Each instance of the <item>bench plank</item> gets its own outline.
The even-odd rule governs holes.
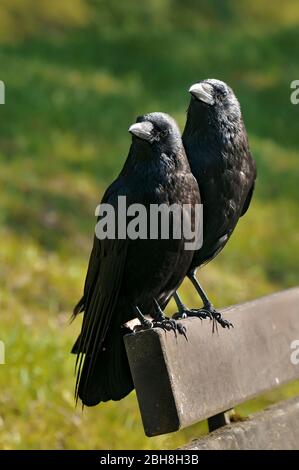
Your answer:
[[[274,405],[244,421],[231,424],[219,429],[200,439],[192,441],[189,445],[183,447],[183,449],[194,450],[298,450],[299,446],[299,397],[284,401],[276,405]]]
[[[290,347],[292,341],[299,339],[299,288],[294,288],[243,304],[231,307],[222,311],[226,318],[234,324],[235,328],[230,330],[219,328],[219,332],[213,334],[211,324],[208,320],[202,321],[196,318],[189,318],[181,321],[187,329],[188,342],[182,335],[175,336],[173,332],[165,332],[158,328],[132,334],[125,336],[125,343],[146,435],[151,436],[172,432],[219,413],[282,384],[299,378],[299,365],[292,365],[290,358],[292,351]]]

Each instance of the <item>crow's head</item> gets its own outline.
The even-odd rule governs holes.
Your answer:
[[[204,118],[206,116],[209,120],[230,123],[238,123],[241,119],[241,112],[239,103],[232,89],[225,82],[215,79],[207,79],[192,85],[189,90],[191,97],[189,108],[189,110]]]
[[[137,118],[136,123],[130,126],[129,131],[133,137],[133,142],[142,140],[147,146],[150,146],[153,151],[157,151],[168,154],[173,154],[182,147],[181,135],[178,127],[174,119],[165,113],[155,112],[146,114]]]

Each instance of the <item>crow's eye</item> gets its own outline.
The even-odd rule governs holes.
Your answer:
[[[221,88],[220,90],[219,88],[219,95],[223,98],[225,98],[228,94],[227,90],[225,88]]]
[[[216,95],[221,99],[225,99],[228,94],[227,90],[225,88],[221,87],[215,87],[216,93]]]
[[[160,132],[160,136],[163,138],[165,138],[168,134],[168,130],[164,130]]]

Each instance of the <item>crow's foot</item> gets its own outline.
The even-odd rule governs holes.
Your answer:
[[[141,324],[135,325],[133,329],[134,332],[139,331],[143,331],[149,329],[150,329],[154,326],[153,325],[152,321],[149,320],[145,318],[143,320],[142,318]]]
[[[213,332],[216,326],[216,330],[217,328],[217,323],[218,323],[224,328],[229,328],[227,329],[234,328],[234,325],[227,320],[223,318],[221,314],[213,307],[209,307],[209,312],[211,313],[213,324]]]
[[[134,332],[143,331],[153,328],[160,328],[164,330],[165,331],[173,331],[176,335],[178,331],[178,333],[184,335],[187,340],[186,332],[186,328],[179,323],[178,323],[174,320],[163,317],[164,318],[160,318],[157,320],[153,320],[151,321],[146,319],[146,321],[143,320],[142,324],[134,326]]]
[[[154,308],[153,327],[156,327],[161,328],[165,331],[173,331],[177,336],[177,332],[183,335],[187,340],[186,332],[186,328],[181,325],[181,324],[176,322],[174,319],[170,319],[167,317],[165,317],[164,313],[156,299],[152,299],[154,300]]]
[[[200,320],[208,318],[211,320],[213,319],[212,316],[209,311],[208,311],[204,309],[192,309],[184,308],[184,309],[176,313],[171,317],[176,320],[178,319],[182,319],[190,317],[196,317],[202,319]]]
[[[208,305],[200,309],[183,309],[185,311],[176,313],[173,317],[174,319],[192,317],[196,317],[202,319],[208,318],[213,321],[213,333],[219,324],[224,328],[233,328],[233,324],[228,321],[222,317],[220,313],[211,305]]]
[[[168,317],[164,317],[156,320],[153,320],[153,327],[156,327],[161,328],[166,331],[174,331],[175,335],[178,333],[184,335],[187,340],[186,332],[186,328],[184,326],[172,319],[166,318]]]

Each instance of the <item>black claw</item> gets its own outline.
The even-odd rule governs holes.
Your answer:
[[[177,329],[180,335],[181,333],[185,338],[187,341],[186,329],[182,324],[178,323],[177,325]]]
[[[227,328],[230,329],[231,327],[234,328],[233,324],[227,321],[227,320],[222,319],[220,320],[220,319],[218,320],[221,325],[223,328]]]
[[[213,331],[215,330],[215,326],[217,331],[218,331],[218,327],[217,329],[218,323],[223,327],[221,328],[227,328],[229,329],[234,327],[233,324],[226,320],[222,318],[218,311],[215,315],[211,314],[213,315]]]
[[[214,318],[214,320],[220,324],[223,328],[227,328],[234,327],[233,324],[223,318],[219,312],[215,311],[214,316],[212,312],[212,314]]]
[[[213,320],[213,317],[210,311],[205,309],[201,309],[197,311],[195,309],[194,313],[194,317],[195,315],[196,317],[198,312],[198,316],[201,320],[203,319],[210,318],[208,319]]]

